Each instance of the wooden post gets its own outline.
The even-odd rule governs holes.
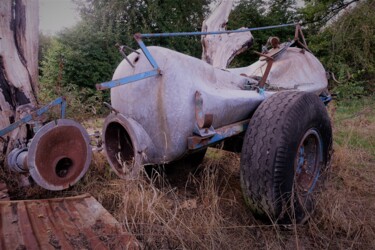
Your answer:
[[[3,129],[29,112],[37,105],[36,95],[38,82],[38,67],[39,11],[38,0],[1,0],[0,9],[0,129]],[[3,157],[12,147],[16,140],[24,140],[27,136],[27,128],[24,126],[6,135],[5,138],[0,138],[0,162],[2,162]]]

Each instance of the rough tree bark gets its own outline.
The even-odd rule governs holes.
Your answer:
[[[214,35],[210,35],[202,36],[202,48],[203,46],[202,60],[218,68],[227,68],[228,66],[235,56],[241,53],[250,47],[253,43],[253,37],[250,32],[243,32],[241,33],[237,33]],[[233,6],[233,0],[222,0],[217,6],[213,12],[203,23],[202,28],[202,32],[219,31],[225,31],[228,19]]]
[[[17,120],[37,105],[36,94],[38,81],[38,34],[39,20],[38,13],[39,11],[38,0],[1,0],[0,9],[0,130]],[[16,140],[23,140],[27,135],[27,127],[23,126],[6,135],[5,138],[1,138],[0,143],[0,160],[12,146]]]

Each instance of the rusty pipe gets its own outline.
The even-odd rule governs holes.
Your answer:
[[[21,173],[26,173],[28,172],[27,159],[28,149],[26,148],[15,148],[8,154],[7,159],[8,167],[9,167],[11,171]]]

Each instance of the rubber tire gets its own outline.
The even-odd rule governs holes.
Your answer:
[[[326,169],[329,162],[332,143],[332,130],[330,120],[326,109],[319,97],[314,94],[305,92],[285,91],[274,94],[260,104],[250,121],[243,143],[240,172],[241,184],[246,202],[254,213],[280,224],[303,223],[307,220],[314,209],[314,198],[312,193],[303,193],[295,188],[295,177],[296,159],[301,141],[308,130],[317,131],[320,140],[319,147],[322,154],[318,165],[320,169],[316,176],[317,182],[312,188],[321,186],[322,174]],[[301,204],[299,197],[303,196],[305,204]]]

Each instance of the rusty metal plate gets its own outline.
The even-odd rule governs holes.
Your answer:
[[[116,219],[106,210],[102,206],[98,201],[89,194],[74,197],[49,199],[45,200],[0,201],[0,249],[139,249],[140,246],[135,237],[124,231],[122,227]]]

